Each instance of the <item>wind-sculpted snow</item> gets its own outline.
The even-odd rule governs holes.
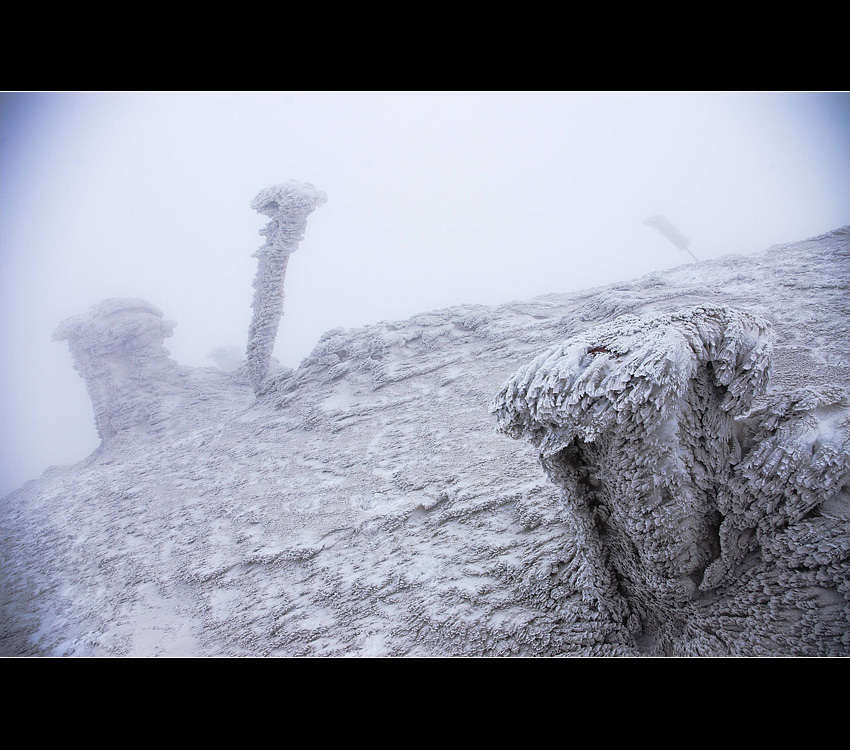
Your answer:
[[[847,653],[846,585],[847,509],[845,395],[850,382],[850,235],[844,230],[760,253],[684,266],[629,282],[497,306],[467,305],[325,334],[297,369],[269,374],[256,397],[243,372],[164,364],[151,403],[154,419],[122,428],[80,465],[54,468],[2,500],[0,526],[0,654],[91,656],[431,656]],[[555,483],[541,470],[536,447],[498,432],[489,406],[507,378],[567,340],[609,349],[588,356],[584,395],[572,406],[556,398],[534,413],[547,417],[570,413],[594,426],[558,450],[541,425],[539,444],[551,446]],[[634,399],[622,423],[585,406],[600,399],[597,372],[609,374]],[[597,468],[619,465],[615,445],[646,460],[632,472],[603,475],[606,504],[588,510]],[[635,563],[646,554],[645,578],[623,576],[604,554]],[[613,502],[629,487],[653,498],[648,507]],[[655,427],[652,446],[627,443],[619,432],[640,432]],[[645,537],[631,550],[627,531],[644,519]],[[762,396],[770,340],[773,331],[773,373]],[[610,508],[609,528],[602,540],[595,520]],[[674,420],[662,424],[652,404],[663,402]],[[570,499],[563,491],[567,479],[581,490]],[[575,454],[588,468],[556,461]],[[681,509],[668,495],[684,497]]]
[[[266,243],[253,255],[259,259],[254,284],[253,314],[250,326],[247,350],[247,362],[249,379],[258,393],[267,377],[283,310],[285,274],[290,255],[297,250],[306,229],[307,218],[316,208],[327,200],[326,195],[310,184],[290,181],[262,190],[251,203],[251,207],[272,220],[259,232],[266,237]]]
[[[536,448],[546,473],[558,487],[579,533],[582,574],[574,582],[620,630],[622,643],[652,654],[765,654],[836,655],[850,653],[850,537],[848,533],[850,402],[837,388],[780,395],[747,417],[754,401],[766,392],[774,336],[765,321],[730,308],[703,306],[669,315],[640,318],[627,315],[553,347],[518,372],[501,390],[492,406],[501,430],[512,437],[528,439]]]

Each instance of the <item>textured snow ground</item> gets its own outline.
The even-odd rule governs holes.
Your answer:
[[[462,306],[358,329],[329,331],[297,370],[281,374],[257,399],[244,378],[215,369],[175,368],[181,385],[167,392],[153,421],[120,431],[80,465],[53,468],[2,500],[2,622],[0,654],[8,656],[275,656],[632,655],[641,649],[613,642],[590,596],[571,585],[582,560],[569,511],[542,469],[533,446],[498,433],[489,406],[504,382],[545,350],[622,314],[662,314],[705,303],[727,305],[768,320],[776,337],[771,395],[802,386],[850,386],[850,318],[848,228],[763,252],[689,265],[622,284],[494,307]],[[770,654],[765,646],[735,639],[743,618],[712,642],[716,654]],[[839,494],[831,509],[838,549],[847,553],[848,496]],[[829,636],[848,650],[849,622],[844,633]],[[775,653],[794,652],[786,639]]]

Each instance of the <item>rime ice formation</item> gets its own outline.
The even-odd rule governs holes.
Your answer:
[[[699,261],[689,248],[690,241],[668,218],[662,215],[654,215],[647,218],[643,223],[656,229],[675,246],[679,249],[688,253],[695,261]]]
[[[83,379],[92,402],[99,437],[109,439],[121,430],[151,421],[154,405],[162,395],[163,387],[177,376],[177,366],[163,345],[165,338],[172,336],[175,323],[163,319],[163,313],[148,301],[136,299],[110,299],[94,306],[87,312],[67,319],[58,326],[53,335],[55,341],[67,341],[76,369]]]
[[[583,562],[574,583],[617,628],[616,640],[649,654],[767,654],[840,655],[850,650],[850,545],[847,485],[850,481],[850,400],[837,389],[781,395],[746,417],[767,386],[774,337],[766,321],[725,307],[702,306],[672,314],[646,317],[624,316],[555,346],[532,361],[505,384],[492,405],[502,432],[531,441],[549,478],[559,487],[573,522]]]
[[[230,374],[215,368],[166,367],[142,426],[121,430],[78,465],[54,467],[0,501],[0,656],[489,656],[788,655],[816,653],[850,655],[846,606],[848,522],[846,396],[850,383],[850,227],[830,233],[756,253],[688,264],[622,283],[495,306],[465,305],[324,335],[297,369],[270,377],[257,396],[240,368]],[[538,451],[527,440],[512,440],[496,430],[490,404],[506,380],[554,347],[580,368],[586,393],[574,404],[556,396],[548,407],[538,398],[539,444],[556,449],[559,414],[594,427],[562,450],[564,480],[579,485],[571,499],[541,471]],[[625,411],[605,410],[605,384],[621,383]],[[612,474],[600,467],[620,465],[616,445],[639,464],[629,472]],[[654,441],[625,443],[621,434],[651,430]],[[616,493],[634,487],[647,493],[628,505]],[[562,342],[584,342],[587,363]],[[632,548],[629,534],[637,522],[645,532]],[[767,391],[762,390],[768,358],[773,364]],[[655,403],[680,420],[663,421]]]
[[[283,313],[284,282],[289,256],[296,251],[304,235],[308,216],[328,198],[311,184],[289,181],[261,191],[251,203],[251,207],[272,220],[259,232],[266,237],[266,243],[253,255],[259,259],[254,284],[253,312],[247,348],[248,374],[255,391],[259,392],[268,374],[280,320]]]
[[[234,372],[241,366],[244,361],[244,354],[238,347],[232,346],[220,346],[207,353],[207,357],[214,361],[215,365],[225,372]]]
[[[142,299],[109,299],[91,307],[89,311],[67,319],[58,326],[53,335],[54,340],[67,342],[76,369],[83,379],[92,402],[97,431],[105,445],[121,434],[138,435],[142,432],[158,434],[179,428],[188,421],[225,414],[244,400],[246,383],[238,378],[211,368],[190,368],[181,366],[171,358],[168,350],[163,345],[165,338],[172,336],[176,323],[164,319],[163,314],[157,307]]]

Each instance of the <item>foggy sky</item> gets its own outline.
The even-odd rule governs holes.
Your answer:
[[[733,253],[757,253],[773,244],[800,240],[850,223],[850,93],[570,92],[326,92],[4,93],[0,97],[0,343],[0,496],[52,466],[85,458],[98,445],[90,403],[65,344],[50,341],[57,323],[109,297],[143,297],[178,324],[166,346],[181,365],[213,366],[207,352],[221,345],[246,346],[260,229],[267,221],[249,208],[259,190],[290,179],[310,182],[329,196],[309,219],[305,238],[288,265],[282,326],[275,355],[284,365],[296,367],[326,329],[354,327],[463,303],[495,304],[625,280],[691,262],[691,257],[643,222],[651,215],[665,215],[690,241],[689,249],[701,260]]]

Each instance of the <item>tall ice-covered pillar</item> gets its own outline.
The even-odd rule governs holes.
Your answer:
[[[253,254],[259,261],[254,283],[253,312],[246,353],[249,379],[255,391],[259,393],[268,374],[280,320],[283,314],[284,282],[289,256],[297,249],[306,229],[307,218],[316,208],[327,200],[326,194],[308,183],[289,181],[260,191],[250,206],[272,220],[259,232],[266,237],[266,243]]]

